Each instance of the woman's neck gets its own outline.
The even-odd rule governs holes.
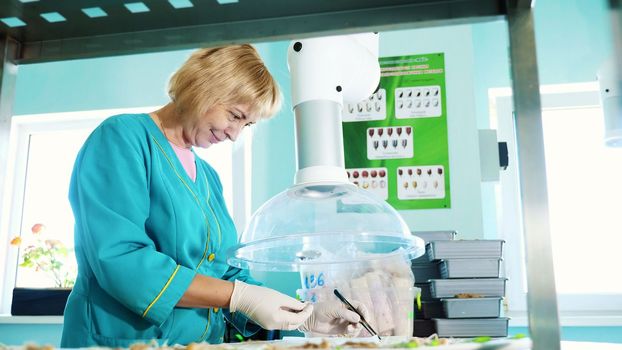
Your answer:
[[[193,145],[184,138],[183,127],[175,107],[173,103],[170,103],[151,113],[150,114],[167,139],[176,146],[189,149]]]

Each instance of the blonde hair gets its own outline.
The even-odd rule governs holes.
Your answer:
[[[171,99],[175,104],[181,118],[197,118],[214,106],[219,105],[231,106],[237,104],[249,105],[249,114],[257,115],[261,118],[269,118],[281,110],[282,96],[279,88],[275,80],[269,72],[255,48],[249,44],[243,44],[200,49],[194,52],[184,64],[174,73],[169,82],[168,92]]]

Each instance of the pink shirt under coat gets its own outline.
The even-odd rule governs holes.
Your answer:
[[[180,147],[176,145],[169,141],[169,142],[185,170],[194,183],[196,179],[196,170],[195,157],[193,152],[189,149]]]

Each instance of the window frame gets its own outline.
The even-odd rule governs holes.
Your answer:
[[[11,127],[8,142],[8,151],[7,168],[5,174],[5,184],[2,193],[1,218],[7,218],[0,221],[0,251],[5,253],[0,258],[4,263],[0,270],[0,315],[10,315],[13,291],[16,282],[19,253],[17,249],[11,249],[10,242],[12,233],[20,232],[21,227],[28,159],[29,141],[32,134],[89,128],[93,129],[110,116],[123,113],[144,113],[158,109],[158,105],[144,107],[84,111],[74,112],[48,113],[22,115],[16,115],[11,118]],[[232,184],[232,207],[228,209],[240,234],[250,216],[251,160],[252,129],[240,134],[239,139],[232,145]]]
[[[509,280],[507,285],[505,305],[506,313],[511,319],[510,326],[524,326],[528,324],[526,296],[526,277],[524,243],[520,202],[519,174],[517,167],[512,165],[518,164],[512,100],[512,92],[510,88],[494,88],[489,90],[489,107],[491,128],[497,129],[499,139],[508,143],[510,165],[502,174],[496,189],[497,207],[501,209],[497,213],[497,231],[501,239],[506,241],[504,252],[504,271]],[[622,326],[622,294],[569,294],[557,293],[557,300],[561,326]],[[598,82],[583,83],[558,84],[541,86],[542,110],[569,108],[601,107]]]

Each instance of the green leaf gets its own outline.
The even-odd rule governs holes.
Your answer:
[[[527,337],[526,334],[520,333],[519,333],[515,335],[510,339],[522,339]]]
[[[76,273],[73,268],[73,266],[68,259],[69,253],[76,251],[72,248],[68,248],[60,241],[49,239],[44,240],[42,235],[38,235],[33,241],[33,243],[25,247],[21,246],[22,262],[18,265],[21,267],[30,268],[40,274],[45,274],[54,279],[56,287],[72,287],[75,283],[75,277]],[[71,260],[75,259],[72,253]]]
[[[24,261],[19,265],[22,267],[30,267],[34,266],[34,263],[32,261],[28,260]]]
[[[492,338],[489,336],[480,336],[482,337],[477,337],[472,340],[472,342],[479,343],[484,343],[490,341]]]
[[[418,343],[414,341],[409,341],[411,342],[404,342],[393,345],[392,347],[397,348],[415,348],[419,347]]]

